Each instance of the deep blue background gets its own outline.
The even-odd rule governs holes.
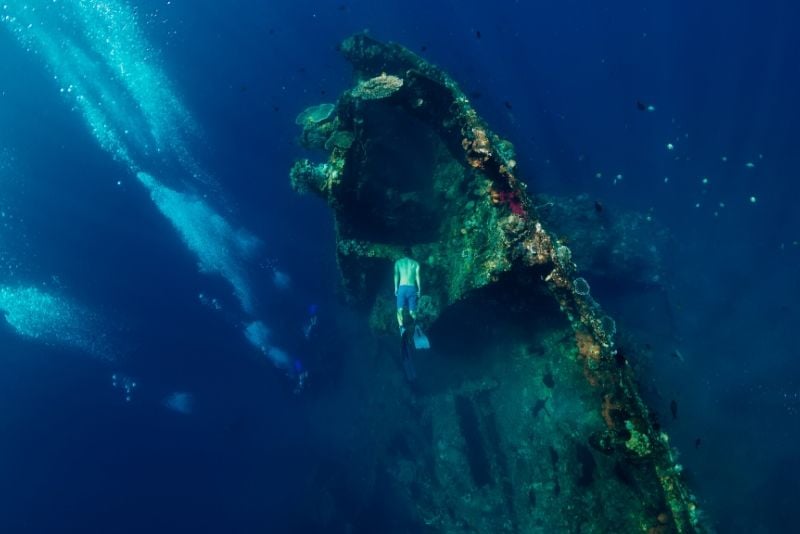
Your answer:
[[[653,399],[666,421],[670,399],[679,401],[679,420],[666,423],[704,505],[723,532],[780,532],[794,524],[794,504],[798,503],[800,388],[797,358],[799,228],[797,162],[800,80],[800,7],[789,1],[642,2],[638,1],[454,2],[170,1],[136,2],[144,31],[205,136],[197,156],[222,183],[235,220],[264,239],[266,256],[292,275],[295,292],[291,301],[265,286],[263,300],[269,322],[286,348],[300,350],[296,334],[308,302],[334,303],[336,278],[330,218],[322,203],[292,194],[286,177],[292,161],[301,155],[294,118],[305,106],[331,100],[350,83],[350,70],[335,50],[338,41],[357,30],[369,29],[377,38],[401,42],[452,73],[494,130],[515,143],[522,175],[535,193],[589,194],[613,209],[648,211],[674,233],[667,293],[677,312],[674,330],[662,333],[650,298],[606,292],[601,299],[624,327],[653,338],[654,359],[643,381],[659,392]],[[110,317],[125,357],[110,366],[77,353],[31,344],[0,328],[0,518],[4,531],[163,532],[279,532],[298,511],[294,508],[305,468],[325,445],[306,440],[311,422],[279,373],[253,357],[235,321],[197,305],[198,291],[229,294],[224,284],[196,273],[195,260],[125,169],[98,148],[79,115],[70,111],[37,57],[26,54],[6,31],[0,33],[0,144],[13,150],[23,181],[1,182],[0,201],[14,206],[24,219],[17,245],[27,250],[23,279],[50,281]],[[160,408],[160,398],[178,388],[197,395],[197,414],[183,418]],[[125,406],[109,375],[120,368],[143,384],[134,404]],[[636,110],[637,99],[657,107],[652,114]],[[669,355],[677,347],[685,357],[683,364]]]

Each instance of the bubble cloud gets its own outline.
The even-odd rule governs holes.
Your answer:
[[[75,348],[99,358],[109,360],[113,359],[113,354],[106,338],[100,321],[96,315],[67,298],[47,293],[35,287],[22,287],[0,286],[0,309],[10,327],[20,336],[32,339],[50,346],[63,346]]]
[[[185,244],[198,257],[198,266],[202,272],[220,275],[230,283],[243,309],[249,313],[253,312],[253,300],[246,270],[247,261],[252,258],[260,246],[260,241],[246,230],[234,228],[230,223],[216,212],[204,201],[191,195],[173,190],[163,185],[147,173],[139,172],[137,176],[140,182],[149,190],[151,198],[161,212],[173,225]]]
[[[215,210],[203,194],[220,190],[217,181],[202,169],[191,149],[199,137],[198,128],[157,60],[157,52],[148,44],[137,18],[137,10],[121,0],[91,0],[30,3],[26,0],[8,0],[0,5],[0,21],[26,50],[42,60],[52,75],[56,88],[80,115],[99,145],[116,160],[125,164],[147,190],[158,209],[172,224],[186,246],[196,256],[201,272],[222,276],[230,285],[249,321],[254,321],[255,305],[247,268],[261,242],[246,230],[237,228]],[[274,346],[261,344],[259,349],[276,365],[283,367],[290,357]],[[175,182],[168,186],[143,170],[168,167]],[[289,283],[289,276],[282,273],[283,277],[275,280],[276,285]],[[191,192],[182,192],[178,185],[191,187]]]

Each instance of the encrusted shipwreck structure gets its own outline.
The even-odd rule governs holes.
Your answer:
[[[615,346],[615,323],[590,296],[588,284],[577,273],[570,249],[549,233],[518,176],[513,146],[490,131],[448,74],[399,45],[381,43],[363,33],[345,40],[340,49],[355,70],[355,85],[334,103],[312,107],[298,117],[304,146],[328,151],[327,162],[297,161],[290,174],[295,190],[317,194],[329,204],[335,217],[337,256],[345,295],[353,305],[368,312],[373,329],[396,336],[391,264],[408,250],[421,264],[423,294],[419,313],[434,345],[415,394],[419,420],[399,432],[382,462],[421,532],[603,532],[688,533],[705,531],[669,442],[640,398],[630,366]]]

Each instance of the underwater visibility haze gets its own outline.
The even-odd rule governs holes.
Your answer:
[[[800,114],[800,6],[786,0],[716,2],[461,2],[98,0],[6,0],[0,7],[0,532],[392,533],[794,533],[800,492],[800,366],[797,349],[800,249],[797,172]]]

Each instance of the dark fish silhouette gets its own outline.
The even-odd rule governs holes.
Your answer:
[[[595,211],[598,213],[602,213],[604,209],[604,207],[602,203],[598,200],[597,199],[594,203]]]
[[[505,102],[504,100],[504,106],[508,109],[510,110],[514,108],[513,107],[510,101],[506,100]]]
[[[699,438],[696,438],[694,443],[695,447],[695,449],[698,449],[700,446],[702,442],[701,438],[697,437]]]
[[[678,406],[677,401],[673,399],[670,403],[670,409],[673,419],[673,420],[677,419]]]
[[[420,47],[420,51],[423,52],[427,51],[427,45],[423,45]]]
[[[639,100],[636,101],[636,106],[639,111],[646,111],[647,109],[647,105],[641,101]]]
[[[481,32],[478,30],[476,30],[475,33],[475,35],[477,39],[481,39]]]

